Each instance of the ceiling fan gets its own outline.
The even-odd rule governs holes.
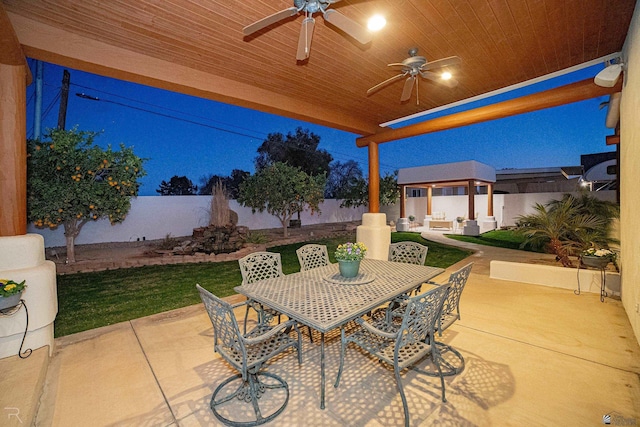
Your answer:
[[[324,20],[330,23],[362,44],[370,43],[372,37],[367,30],[359,24],[337,11],[329,8],[332,4],[339,2],[341,0],[294,0],[294,6],[266,17],[253,23],[243,28],[244,35],[247,36],[252,34],[279,21],[295,15],[299,13],[303,13],[305,17],[302,23],[302,27],[299,39],[296,59],[301,62],[309,57],[311,44],[315,22],[313,15],[319,12],[323,14]]]
[[[419,48],[412,48],[408,50],[409,57],[404,60],[400,63],[392,63],[387,65],[390,67],[402,67],[399,75],[397,75],[378,84],[367,91],[367,96],[396,81],[406,78],[400,101],[404,102],[410,99],[414,84],[416,85],[416,93],[418,90],[418,76],[449,87],[455,87],[457,82],[448,71],[437,73],[430,70],[440,69],[461,63],[460,57],[454,56],[428,62],[425,57],[417,55]],[[419,104],[419,97],[417,92],[416,95],[416,103]]]

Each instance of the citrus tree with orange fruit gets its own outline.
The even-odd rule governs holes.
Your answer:
[[[131,148],[121,144],[119,150],[115,151],[109,146],[105,149],[93,144],[98,132],[73,130],[53,129],[43,138],[47,141],[35,140],[28,141],[28,164],[27,173],[28,201],[27,199],[28,218],[37,227],[54,229],[63,225],[66,241],[68,262],[75,262],[75,240],[86,223],[104,218],[115,224],[124,220],[131,206],[131,198],[137,196],[140,184],[139,179],[145,175],[143,164],[145,160],[136,156]]]

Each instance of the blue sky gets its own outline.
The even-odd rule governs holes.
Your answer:
[[[67,129],[77,125],[81,130],[104,131],[95,142],[116,147],[121,143],[134,147],[135,154],[149,159],[145,165],[148,175],[142,179],[140,195],[155,195],[160,182],[176,175],[185,175],[199,186],[201,177],[209,174],[228,175],[234,168],[253,172],[257,149],[269,133],[280,132],[285,134],[300,126],[321,136],[320,146],[342,162],[352,159],[358,161],[366,175],[368,166],[366,148],[356,148],[355,141],[357,135],[295,120],[69,69],[71,77],[66,123]],[[476,160],[500,169],[580,165],[580,155],[615,150],[605,145],[605,136],[614,133],[604,125],[606,110],[598,108],[608,97],[601,97],[577,103],[513,117],[387,143],[380,145],[380,166],[383,173],[400,168],[470,160]],[[57,126],[60,87],[64,68],[45,62],[43,93],[43,130]],[[594,76],[603,67],[599,65],[524,89],[458,108],[453,111],[475,107]],[[35,83],[27,89],[27,137],[33,137],[34,100]],[[99,101],[78,97],[76,93],[97,97]],[[30,62],[35,77],[34,60]],[[422,120],[444,114],[425,116]]]

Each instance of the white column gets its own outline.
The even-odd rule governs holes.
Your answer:
[[[362,219],[362,225],[357,227],[357,241],[364,243],[367,248],[367,258],[383,260],[388,260],[388,252],[391,241],[391,227],[386,224],[386,214],[382,213],[364,213]]]

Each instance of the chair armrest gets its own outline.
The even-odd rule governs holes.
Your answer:
[[[231,305],[232,308],[235,309],[239,307],[241,307],[249,304],[253,301],[250,299],[248,299],[242,302]]]
[[[370,333],[389,339],[395,339],[397,336],[397,332],[389,333],[390,332],[385,332],[377,328],[365,321],[361,317],[354,320],[357,323]]]
[[[256,344],[266,341],[272,338],[282,332],[288,328],[292,328],[298,330],[297,326],[297,322],[293,320],[288,321],[277,325],[265,333],[251,338],[244,338],[244,342],[249,345]]]
[[[448,285],[449,283],[448,281],[443,283],[439,283],[432,281],[428,281],[424,283],[437,286],[441,286]]]

